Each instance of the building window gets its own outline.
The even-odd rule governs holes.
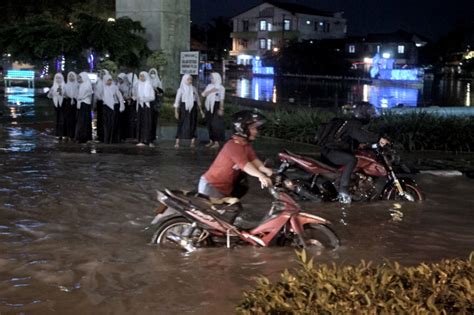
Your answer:
[[[398,45],[398,53],[400,54],[404,54],[405,52],[405,46],[403,45]]]
[[[250,31],[249,30],[249,22],[248,20],[244,20],[243,22],[242,20],[242,28],[244,32]]]
[[[259,48],[261,49],[265,49],[266,47],[266,39],[260,39],[259,42]]]
[[[272,48],[272,40],[271,39],[267,39],[267,50],[271,50]]]
[[[330,23],[328,22],[324,22],[324,28],[323,28],[325,33],[329,33],[330,31]]]
[[[272,23],[271,22],[267,22],[267,31],[272,31]]]
[[[349,51],[349,53],[355,53],[355,45],[349,45],[348,49]]]
[[[267,27],[267,22],[265,20],[261,20],[259,26],[259,30],[262,31],[266,31]]]
[[[282,28],[286,31],[292,30],[291,29],[291,21],[289,19],[285,19],[283,23],[284,24],[284,28]]]

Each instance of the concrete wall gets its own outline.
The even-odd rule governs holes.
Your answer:
[[[164,67],[162,73],[163,82],[165,89],[177,89],[180,81],[179,67],[180,55],[180,51],[190,51],[190,0],[116,0],[116,14],[117,18],[127,16],[133,20],[140,21],[146,29],[145,39],[147,39],[149,48],[154,51],[159,50],[163,51],[168,57],[168,65]]]

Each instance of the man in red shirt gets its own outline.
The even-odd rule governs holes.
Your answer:
[[[250,143],[257,138],[258,132],[258,128],[265,123],[265,117],[257,112],[246,110],[236,113],[233,118],[234,135],[224,146],[206,173],[202,176],[199,183],[199,192],[213,198],[231,197],[237,181],[242,171],[249,175],[256,177],[260,180],[262,187],[267,187],[272,185],[271,179],[268,177],[272,175],[272,170],[264,166],[262,162],[258,159]]]

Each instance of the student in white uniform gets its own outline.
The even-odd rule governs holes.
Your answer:
[[[155,68],[151,68],[148,73],[149,73],[150,81],[155,92],[155,100],[151,102],[152,116],[152,138],[151,140],[153,143],[156,139],[157,129],[157,124],[161,107],[161,99],[163,92],[162,82],[157,70]]]
[[[179,89],[178,88],[174,104],[175,112],[175,118],[177,119],[178,123],[175,145],[175,148],[179,148],[180,143],[180,139],[191,139],[190,147],[195,147],[195,141],[197,137],[197,130],[198,108],[202,116],[205,116],[201,108],[201,103],[199,95],[196,88],[192,84],[192,76],[186,73],[182,78]]]
[[[76,114],[77,108],[77,97],[79,86],[77,78],[77,74],[74,72],[69,72],[67,76],[67,82],[65,86],[65,91],[64,98],[65,96],[64,105],[64,116],[65,132],[65,136],[70,139],[74,139],[75,137]]]
[[[60,73],[56,73],[54,77],[53,85],[47,94],[48,98],[52,99],[55,111],[55,135],[58,139],[62,139],[65,135],[64,122],[64,109],[63,105],[65,88],[65,83],[63,75]]]
[[[211,83],[207,85],[206,89],[203,91],[202,96],[206,98],[205,101],[206,119],[210,142],[205,147],[218,148],[220,146],[219,142],[223,142],[225,139],[224,114],[224,107],[225,89],[222,84],[222,79],[219,73],[213,72],[211,75]]]
[[[155,93],[153,88],[149,79],[148,73],[144,71],[140,72],[138,81],[136,98],[137,100],[137,138],[138,142],[137,146],[143,146],[148,145],[152,148],[154,146],[152,142],[152,115],[151,102],[155,100]]]
[[[77,97],[77,118],[76,123],[75,134],[76,140],[80,143],[84,143],[92,140],[92,119],[91,115],[92,107],[92,99],[93,91],[91,82],[86,72],[80,72],[78,79],[79,85],[79,89]]]
[[[120,112],[123,112],[125,108],[124,101],[122,94],[119,89],[115,84],[109,74],[105,74],[103,78],[104,83],[103,90],[103,120],[104,140],[103,142],[108,144],[120,142],[120,132],[119,128]]]

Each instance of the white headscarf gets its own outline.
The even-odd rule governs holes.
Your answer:
[[[130,95],[133,100],[136,100],[137,89],[138,83],[139,80],[137,75],[133,73],[128,73],[127,76],[128,80],[130,84]]]
[[[77,75],[76,73],[72,71],[68,73],[67,78],[67,82],[65,86],[65,96],[70,98],[71,100],[71,105],[75,104],[78,92],[79,84],[77,81]],[[74,81],[70,81],[70,76],[74,76]]]
[[[148,73],[149,73],[151,83],[153,87],[153,88],[157,89],[156,88],[162,89],[162,83],[160,77],[156,68],[151,68]]]
[[[65,90],[65,84],[63,75],[60,73],[56,73],[54,77],[54,80],[53,85],[50,90],[48,94],[48,97],[53,99],[53,103],[55,107],[61,107],[63,102]]]
[[[150,102],[154,100],[155,98],[155,93],[150,81],[148,73],[146,71],[142,71],[141,73],[140,71],[140,76],[144,75],[146,81],[138,80],[137,95],[138,105],[150,107]]]
[[[208,84],[204,92],[202,93],[204,94],[214,88],[218,89],[218,91],[216,92],[212,92],[208,94],[205,101],[205,105],[206,109],[212,113],[214,109],[214,105],[216,101],[216,94],[219,93],[220,95],[220,100],[223,100],[224,96],[225,95],[221,95],[225,92],[225,90],[222,84],[222,79],[219,73],[214,72],[210,74],[213,79],[214,83]]]
[[[194,105],[194,89],[193,85],[187,82],[191,75],[187,74],[184,74],[182,78],[180,85],[181,95],[181,102],[185,102],[185,107],[187,111],[191,111]]]
[[[125,98],[126,97],[130,97],[131,91],[131,85],[126,74],[125,73],[121,73],[117,76],[124,82],[119,83],[118,85],[119,89]]]
[[[91,102],[91,97],[93,93],[92,85],[88,75],[86,72],[82,72],[78,75],[81,77],[82,81],[83,82],[79,84],[79,89],[77,97],[78,103],[77,107],[80,109],[80,103],[83,102],[90,104]]]
[[[99,75],[95,85],[95,89],[94,93],[96,97],[97,100],[103,100],[104,87],[106,80],[105,82],[104,78],[106,75],[110,75],[109,71],[105,69],[101,69],[103,70],[100,70],[100,74],[102,74],[102,80]]]

